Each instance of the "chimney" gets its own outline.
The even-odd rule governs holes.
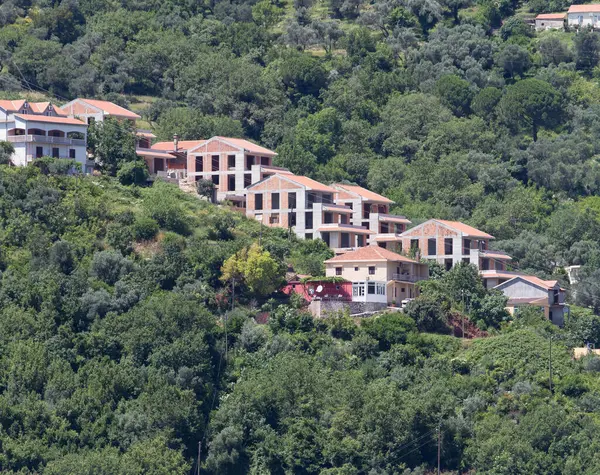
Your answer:
[[[173,135],[174,151],[178,151],[179,138],[180,137],[176,134]]]

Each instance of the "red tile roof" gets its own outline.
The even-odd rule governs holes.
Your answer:
[[[79,99],[80,101],[102,110],[105,114],[129,119],[136,120],[142,118],[139,115],[120,106],[109,101],[89,99]]]
[[[325,261],[325,263],[336,262],[346,262],[369,261],[398,261],[402,262],[419,263],[416,261],[378,246],[370,245],[368,246],[362,247],[354,251],[350,251]]]
[[[292,181],[305,187],[310,190],[323,192],[330,193],[336,193],[337,190],[321,183],[308,177],[304,176],[300,176],[286,173],[287,174],[281,174],[280,176]]]
[[[15,112],[20,110],[26,101],[24,100],[13,100],[15,101],[7,100],[0,100],[0,107],[4,109],[5,111],[10,112]]]
[[[436,219],[433,221],[436,221],[454,229],[470,237],[474,237],[494,239],[494,236],[493,236],[461,222]]]
[[[358,195],[362,198],[367,201],[371,201],[381,203],[394,203],[393,201],[383,196],[366,189],[362,187],[357,185],[352,185],[335,183],[334,186],[339,187],[349,192],[354,193]]]
[[[233,145],[237,147],[242,148],[248,152],[250,152],[262,155],[274,156],[277,155],[275,152],[244,139],[216,136],[210,139],[220,139]]]
[[[561,20],[565,18],[567,14],[563,13],[551,13],[549,14],[540,14],[534,18],[537,20]]]
[[[187,151],[205,143],[205,140],[182,140],[178,142],[178,151]],[[164,141],[162,142],[158,142],[152,145],[152,150],[169,151],[174,151],[174,141]]]
[[[571,5],[568,10],[568,13],[577,13],[596,12],[600,12],[600,4],[588,4],[584,5]]]
[[[55,123],[68,125],[72,125],[87,126],[84,122],[74,118],[60,117],[39,115],[27,114],[15,114],[15,117],[31,122]]]
[[[159,158],[172,159],[177,158],[169,153],[161,151],[155,151],[148,149],[136,149],[136,153],[138,156],[152,158]]]
[[[548,290],[552,289],[558,284],[558,280],[544,280],[532,275],[521,275],[520,278],[529,282],[533,284],[544,288]]]

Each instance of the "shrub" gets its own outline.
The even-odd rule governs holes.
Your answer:
[[[449,330],[446,317],[439,303],[432,299],[425,297],[420,297],[408,303],[406,310],[407,315],[411,317],[416,322],[417,330],[425,332],[434,332],[447,333]]]
[[[93,275],[107,284],[112,285],[123,276],[132,271],[133,267],[133,263],[122,255],[120,252],[114,251],[102,251],[94,255],[91,268],[91,271]]]
[[[117,223],[110,223],[107,228],[106,240],[109,245],[123,254],[126,255],[132,252],[133,233],[130,227]]]
[[[140,185],[146,183],[149,175],[146,163],[142,160],[134,160],[136,161],[125,162],[121,164],[117,173],[117,177],[121,184],[126,185]]]
[[[376,317],[370,318],[363,320],[361,327],[365,333],[378,341],[380,350],[385,351],[389,350],[393,344],[406,342],[407,334],[416,330],[416,326],[414,320],[400,312],[389,312]]]
[[[159,231],[159,226],[157,222],[153,219],[149,217],[140,217],[136,219],[133,225],[133,230],[134,238],[138,241],[155,239],[154,238]]]

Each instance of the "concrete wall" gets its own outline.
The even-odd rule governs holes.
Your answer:
[[[390,278],[388,272],[388,265],[384,262],[359,262],[355,263],[326,263],[326,276],[337,276],[335,269],[341,266],[342,270],[342,277],[348,281],[355,282],[370,280],[387,282]],[[375,275],[370,275],[368,271],[371,266],[375,266]]]
[[[564,20],[543,20],[545,19],[540,20],[536,19],[535,22],[535,29],[539,31],[547,30],[552,29],[563,29],[565,24]]]
[[[326,318],[328,314],[348,310],[351,315],[357,315],[361,314],[381,311],[387,309],[387,304],[383,303],[355,302],[348,302],[324,300],[314,300],[309,305],[309,309],[314,317],[319,318]]]
[[[509,299],[522,298],[543,298],[547,299],[548,303],[551,303],[552,293],[553,292],[540,289],[532,284],[524,281],[516,281],[500,289]]]

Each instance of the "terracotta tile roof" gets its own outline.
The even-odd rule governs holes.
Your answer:
[[[336,262],[340,262],[375,261],[398,261],[402,262],[419,263],[416,261],[378,246],[371,245],[369,246],[362,247],[354,251],[350,251],[325,261],[325,263]]]
[[[494,251],[486,250],[481,252],[483,256],[489,256],[496,259],[507,260],[512,260],[511,256],[503,252],[499,251]]]
[[[549,290],[553,288],[558,284],[558,280],[544,280],[532,275],[521,275],[520,278],[529,282],[535,285],[545,288]]]
[[[380,214],[379,217],[379,221],[386,222],[391,222],[405,224],[411,224],[411,221],[406,218],[405,216],[395,215],[384,214]]]
[[[568,13],[577,13],[596,12],[600,12],[600,4],[588,4],[584,5],[571,5],[568,10]]]
[[[383,196],[366,189],[357,185],[341,184],[337,183],[333,186],[338,187],[350,192],[358,195],[365,200],[377,202],[382,203],[394,203],[393,201]]]
[[[436,219],[433,221],[436,221],[454,229],[459,231],[464,234],[470,237],[475,237],[492,239],[495,237],[493,236],[461,222],[445,220]]]
[[[15,112],[20,110],[26,101],[24,100],[13,100],[15,101],[7,100],[0,100],[0,107],[4,109],[5,111],[10,112]]]
[[[83,122],[75,118],[59,117],[50,116],[27,114],[15,114],[15,117],[31,122],[57,123],[67,125],[71,125],[88,126]]]
[[[51,102],[30,102],[29,105],[31,110],[36,113],[41,114],[45,112],[49,106]]]
[[[169,153],[161,151],[154,151],[150,149],[136,149],[136,153],[138,156],[152,158],[159,158],[172,159],[177,158]]]
[[[303,186],[310,190],[323,192],[330,193],[337,193],[337,190],[333,188],[323,184],[317,181],[305,176],[301,176],[290,174],[282,174],[281,176]]]
[[[205,140],[183,140],[178,142],[178,151],[186,151],[199,146],[205,143]],[[173,141],[164,141],[162,142],[158,142],[152,145],[152,150],[169,151],[174,151],[174,145]]]
[[[124,118],[136,120],[142,118],[139,115],[120,106],[109,101],[89,99],[78,99],[82,102],[86,103],[102,110],[105,114]]]
[[[248,152],[256,153],[256,154],[273,156],[277,155],[275,152],[244,139],[216,136],[210,139],[220,139],[233,145],[237,147],[242,148]]]
[[[537,20],[561,20],[565,18],[567,14],[563,13],[551,13],[549,14],[540,14],[534,18]]]

